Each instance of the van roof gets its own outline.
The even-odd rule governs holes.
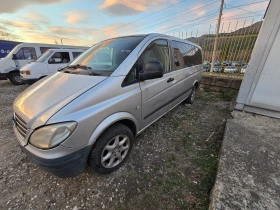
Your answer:
[[[116,38],[134,37],[148,37],[153,38],[158,36],[163,37],[165,37],[172,40],[182,42],[191,44],[201,49],[201,47],[195,43],[189,41],[185,39],[178,38],[173,36],[165,35],[167,34],[154,33],[151,33],[147,34],[142,34],[128,35],[126,36],[114,37],[106,40],[108,40]]]
[[[67,51],[72,52],[73,51],[78,52],[82,51],[80,52],[84,52],[86,50],[84,49],[78,49],[80,48],[70,49],[65,48],[61,49],[49,49],[47,50],[51,50],[55,52],[60,51]]]
[[[90,48],[87,46],[80,46],[64,45],[49,44],[39,43],[20,43],[19,46],[30,45],[30,46],[34,45],[38,45],[43,47],[46,46],[59,47],[64,48],[68,48],[66,47],[71,48]]]

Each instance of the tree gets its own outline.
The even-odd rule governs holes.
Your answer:
[[[1,31],[0,34],[1,39],[8,40],[10,40],[11,36],[11,32],[9,31]]]

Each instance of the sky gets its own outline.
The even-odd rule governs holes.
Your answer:
[[[214,33],[217,21],[220,4],[221,0],[23,0],[0,0],[0,36],[2,31],[11,35],[3,38],[24,42],[48,43],[52,44],[56,43],[60,43],[62,38],[63,44],[71,45],[90,46],[98,42],[109,38],[133,34],[162,33],[184,38],[192,36],[199,36],[206,33]],[[263,0],[225,0],[225,6],[223,12],[221,30],[225,32],[234,30],[239,28],[261,20],[265,12],[268,2]]]

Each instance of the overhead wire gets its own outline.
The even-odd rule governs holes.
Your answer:
[[[210,0],[206,2],[201,6],[199,7],[196,6],[191,8],[187,12],[183,11],[181,11],[180,13],[176,12],[177,13],[169,14],[169,16],[167,17],[175,15],[180,16],[187,14],[192,12],[203,8],[208,6],[212,4],[221,1],[219,0]],[[181,1],[177,3],[163,9],[151,14],[128,23],[111,29],[116,29],[124,27],[138,21],[146,18],[153,15],[163,11],[164,10],[176,5],[183,2],[184,1]],[[143,29],[138,30],[136,31],[141,31],[147,28],[150,28],[166,22],[167,21],[177,18],[178,17],[175,17],[159,23],[152,26],[147,27]],[[165,17],[159,18],[155,20],[149,22],[148,24],[162,19],[167,18],[166,15]],[[100,33],[97,33],[93,36],[100,34],[102,34],[102,32],[98,32]],[[140,26],[147,25],[147,23],[143,23],[145,24],[141,24]],[[135,26],[131,28],[129,28],[130,30],[134,28],[135,28]],[[181,13],[184,12],[180,15],[177,15]],[[137,27],[139,27],[138,25]]]
[[[118,26],[112,29],[117,29],[123,27],[124,27],[133,23],[144,19],[153,15],[161,12],[172,7],[181,3],[185,2],[187,0],[183,0],[181,1],[180,1],[177,3],[171,5],[155,12],[140,18],[134,21],[132,21],[128,23],[124,24],[120,26]],[[98,33],[95,34],[102,34],[102,32]]]
[[[263,3],[264,2],[269,2],[266,0],[265,1],[261,1],[247,4],[240,5],[236,6],[232,5],[226,3],[225,5],[225,9],[232,9],[236,8],[240,10],[246,11],[247,12],[256,14],[260,15],[260,13],[255,12],[240,8],[241,7],[247,6],[255,4]],[[228,6],[231,8],[226,8]]]
[[[218,1],[212,2],[210,3],[202,6],[198,8],[192,9],[194,10],[190,10],[187,12],[182,14],[188,14],[195,11],[208,6],[211,4],[215,3],[220,1],[221,0],[216,0]],[[159,23],[158,23],[151,26],[149,26],[145,28],[138,30],[136,31],[141,31],[146,29],[149,28],[159,25],[166,22],[167,21],[164,21]],[[180,15],[175,17],[174,17],[167,20],[168,21],[179,17],[182,17],[182,15]],[[187,23],[185,22],[186,23],[181,23],[183,24]],[[177,25],[182,25],[180,24],[179,24]],[[200,19],[199,17],[198,19]]]

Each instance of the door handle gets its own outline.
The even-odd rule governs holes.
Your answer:
[[[175,78],[169,78],[167,81],[167,83],[169,83],[175,80],[173,79]]]

